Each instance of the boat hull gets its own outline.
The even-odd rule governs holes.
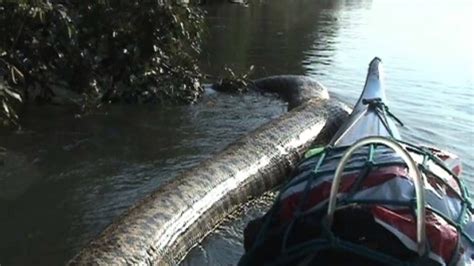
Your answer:
[[[333,146],[347,146],[353,144],[358,140],[365,137],[373,136],[392,137],[396,139],[401,139],[399,131],[393,120],[388,116],[385,125],[375,109],[368,108],[368,102],[374,100],[378,100],[386,106],[388,103],[386,98],[385,87],[383,83],[383,70],[380,58],[374,58],[370,63],[365,85],[363,90],[357,102],[354,107],[349,119],[344,124],[335,135],[330,144]]]

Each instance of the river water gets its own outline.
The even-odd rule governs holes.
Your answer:
[[[474,67],[473,40],[474,10],[472,1],[410,1],[406,0],[342,1],[315,1],[309,0],[285,1],[271,0],[244,8],[216,5],[209,9],[212,40],[207,55],[207,68],[216,73],[222,63],[238,67],[243,71],[251,65],[255,65],[257,76],[288,73],[309,75],[317,79],[346,102],[355,103],[363,87],[368,63],[375,56],[381,57],[385,66],[387,94],[390,108],[406,125],[401,131],[405,140],[432,145],[455,152],[463,158],[464,175],[470,189],[474,189]],[[235,264],[243,253],[243,228],[253,218],[262,215],[271,203],[271,195],[244,207],[227,220],[200,245],[193,249],[184,261],[183,265],[226,265]]]
[[[111,106],[94,113],[76,117],[69,111],[59,107],[32,107],[25,112],[22,129],[12,133],[0,133],[0,146],[7,148],[7,155],[0,167],[0,265],[51,265],[63,263],[135,202],[178,174],[207,158],[241,136],[285,112],[285,104],[274,98],[253,94],[239,96],[209,93],[197,105],[176,107],[134,106]],[[391,109],[406,125],[401,131],[406,140],[434,145],[455,152],[463,158],[464,177],[470,188],[474,190],[474,107],[473,2],[468,0],[448,1],[388,0],[360,1],[262,0],[251,3],[248,7],[225,3],[206,5],[209,29],[201,60],[202,69],[213,76],[221,73],[225,64],[243,72],[254,64],[254,77],[278,74],[304,74],[318,79],[340,98],[350,103],[355,101],[363,86],[368,63],[375,55],[382,58],[386,72],[386,86]],[[184,265],[234,265],[242,253],[242,230],[248,220],[262,213],[271,201],[271,194],[245,206],[226,221],[185,259]]]

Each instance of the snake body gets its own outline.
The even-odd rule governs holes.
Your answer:
[[[309,78],[300,76],[275,76],[257,80],[253,83],[255,89],[277,93],[287,101],[291,111],[264,125],[235,142],[217,154],[212,158],[185,172],[172,181],[162,186],[137,204],[116,220],[69,261],[70,265],[96,264],[119,265],[133,264],[146,265],[173,265],[178,263],[194,245],[200,242],[227,215],[238,206],[279,184],[286,178],[295,164],[314,141],[323,142],[328,141],[348,115],[349,108],[338,102],[330,100],[327,90],[317,82]]]

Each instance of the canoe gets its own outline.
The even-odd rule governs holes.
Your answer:
[[[389,109],[384,89],[382,64],[378,57],[370,62],[365,86],[350,116],[325,147],[314,147],[307,152],[304,159],[298,164],[279,194],[270,210],[262,217],[249,223],[244,232],[245,252],[238,265],[474,265],[474,214],[467,190],[459,177],[461,170],[459,158],[451,153],[431,147],[415,145],[402,140],[397,125],[404,125]]]

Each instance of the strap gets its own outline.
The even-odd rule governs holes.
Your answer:
[[[284,234],[280,254],[274,263],[279,264],[286,262],[290,263],[297,259],[303,259],[312,254],[328,249],[335,249],[348,251],[378,261],[394,265],[409,265],[416,264],[426,259],[429,253],[429,244],[425,245],[425,252],[419,252],[420,256],[416,261],[403,262],[398,259],[358,244],[351,243],[338,238],[331,230],[330,223],[324,218],[321,225],[323,230],[321,238],[290,246],[287,245],[288,240],[298,219],[303,219],[315,211],[302,212],[314,179],[319,176],[327,173],[327,171],[319,171],[330,151],[335,151],[330,147],[317,148],[308,152],[306,158],[320,156],[311,175],[306,178],[302,178],[296,182],[289,182],[281,191],[268,214],[253,246],[242,259],[240,265],[246,265],[257,252],[257,247],[262,245],[274,220],[275,214],[278,209],[282,193],[288,188],[298,183],[307,182],[304,190],[304,194],[300,199],[292,220],[282,233]],[[400,162],[390,162],[378,165],[374,160],[378,145],[370,141],[362,144],[358,142],[354,145],[369,145],[369,153],[364,166],[349,170],[360,170],[360,173],[349,192],[348,196],[337,202],[341,204],[382,205],[400,206],[410,208],[414,213],[423,208],[417,207],[421,203],[429,210],[441,217],[457,229],[459,236],[467,240],[469,244],[474,245],[474,239],[464,229],[463,221],[472,214],[472,208],[466,188],[461,180],[430,151],[406,142],[383,138],[389,142],[394,143],[407,149],[423,156],[423,162],[415,167],[417,171],[425,176],[429,176],[443,181],[444,179],[429,171],[427,166],[430,161],[438,165],[457,180],[461,189],[461,195],[458,195],[462,203],[462,210],[459,216],[453,220],[422,202],[413,200],[406,201],[367,199],[354,199],[352,195],[357,192],[365,177],[370,173],[371,169],[388,165],[400,164]],[[331,196],[334,202],[328,205],[335,204],[337,190],[333,190]],[[453,256],[448,263],[452,264],[458,260],[460,256]],[[343,169],[343,157],[338,168],[347,171],[350,169]],[[344,152],[346,156],[350,149],[358,149],[353,146]],[[414,214],[423,224],[425,220]],[[336,177],[333,181],[333,186],[337,187]],[[447,187],[454,190],[448,183],[444,182]],[[418,183],[424,184],[419,177]]]
[[[373,98],[371,99],[363,99],[362,102],[365,106],[367,104],[369,109],[374,110],[379,117],[384,126],[392,137],[394,137],[394,136],[389,125],[388,119],[387,118],[389,117],[395,120],[400,126],[404,126],[404,125],[401,120],[397,117],[389,110],[388,106],[384,104],[382,100],[379,98]]]
[[[427,250],[426,239],[426,226],[425,209],[426,203],[425,199],[424,182],[416,163],[405,149],[398,143],[392,140],[382,137],[374,136],[372,137],[367,137],[360,140],[353,144],[345,153],[336,169],[335,174],[331,188],[331,192],[329,198],[326,221],[329,228],[331,227],[337,203],[337,195],[339,190],[339,186],[341,181],[345,166],[355,151],[364,146],[371,144],[380,144],[393,149],[407,164],[409,170],[409,174],[413,179],[415,187],[416,199],[416,207],[417,233],[417,249],[420,256],[425,255]]]

